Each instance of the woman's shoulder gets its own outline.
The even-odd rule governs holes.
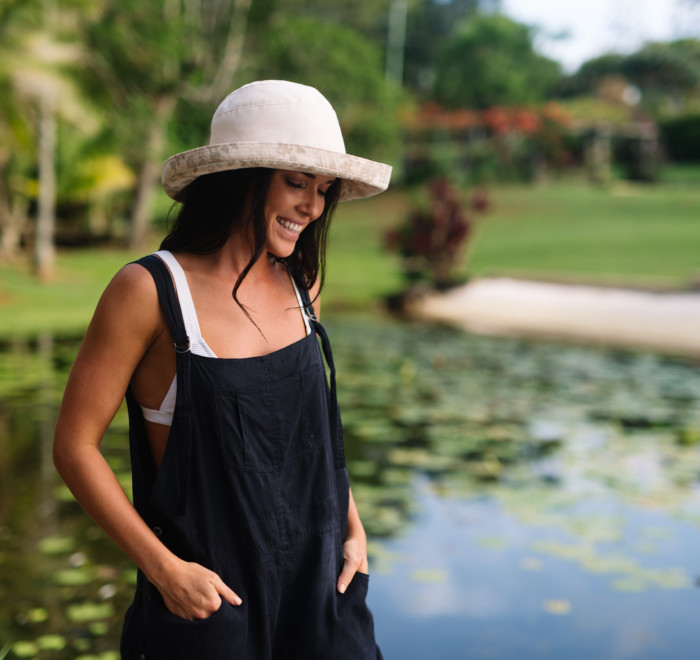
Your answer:
[[[157,298],[155,283],[152,275],[145,267],[137,262],[132,262],[123,266],[114,276],[108,285],[107,290],[126,295],[130,298]]]
[[[132,262],[122,267],[114,276],[105,289],[96,309],[96,316],[108,317],[112,322],[142,325],[150,326],[159,322],[160,308],[156,286],[153,277],[148,270],[136,262]]]

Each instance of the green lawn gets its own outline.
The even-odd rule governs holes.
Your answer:
[[[119,268],[138,256],[121,250],[84,249],[69,251],[59,251],[54,279],[47,283],[38,283],[26,265],[0,265],[0,337],[34,335],[45,330],[60,334],[71,334],[82,333],[90,319],[102,291]]]
[[[539,187],[517,186],[495,186],[489,189],[491,211],[478,217],[476,237],[470,246],[469,268],[463,268],[461,275],[510,275],[568,281],[577,281],[657,287],[683,287],[700,278],[700,169],[671,170],[664,184],[653,186],[617,182],[607,189],[576,182],[558,182]],[[0,265],[0,337],[32,335],[46,328],[58,333],[82,332],[88,322],[100,294],[116,270],[139,255],[123,251],[91,249],[59,252],[56,278],[49,284],[38,284],[25,266]],[[324,296],[324,309],[362,309],[374,305],[385,295],[399,291],[402,285],[398,259],[382,250],[382,233],[396,225],[410,208],[410,197],[397,189],[377,197],[340,205],[330,239],[328,276]]]
[[[472,272],[479,275],[504,274],[646,286],[685,286],[700,275],[700,179],[695,186],[647,186],[618,182],[608,189],[565,183],[543,188],[503,187],[492,192],[494,210],[479,221],[478,237],[473,247]]]

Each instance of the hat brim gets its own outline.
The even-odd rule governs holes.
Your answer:
[[[204,146],[175,155],[164,162],[162,170],[162,179],[164,190],[171,198],[176,199],[183,188],[200,176],[222,171],[258,167],[292,170],[337,177],[341,179],[340,201],[364,198],[384,191],[388,187],[392,168],[388,165],[351,155],[300,145],[288,144],[244,143],[238,142]]]

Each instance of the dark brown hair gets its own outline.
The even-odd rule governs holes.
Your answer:
[[[263,253],[267,237],[265,205],[273,170],[266,168],[247,168],[203,175],[193,181],[177,196],[181,205],[171,229],[160,245],[160,249],[210,255],[220,249],[234,232],[242,230],[242,234],[253,237],[250,260],[237,279],[232,292],[232,297],[250,320],[250,316],[236,296],[243,280]],[[337,179],[325,194],[325,205],[322,214],[302,231],[291,255],[279,260],[285,262],[298,284],[309,291],[320,278],[319,292],[325,280],[326,251],[328,231],[339,197],[341,182]]]

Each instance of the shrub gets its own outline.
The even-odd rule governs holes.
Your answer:
[[[438,288],[448,287],[453,281],[452,276],[462,254],[463,248],[472,236],[473,221],[465,212],[457,191],[446,178],[438,178],[429,183],[427,187],[429,202],[426,208],[415,208],[400,227],[385,234],[385,246],[388,250],[398,252],[401,257],[405,278],[412,283],[421,280],[431,281]],[[483,192],[477,192],[473,198],[473,210],[485,210],[488,205],[488,200]]]
[[[675,161],[700,162],[700,114],[693,114],[663,121],[659,125],[662,142],[669,158]]]

